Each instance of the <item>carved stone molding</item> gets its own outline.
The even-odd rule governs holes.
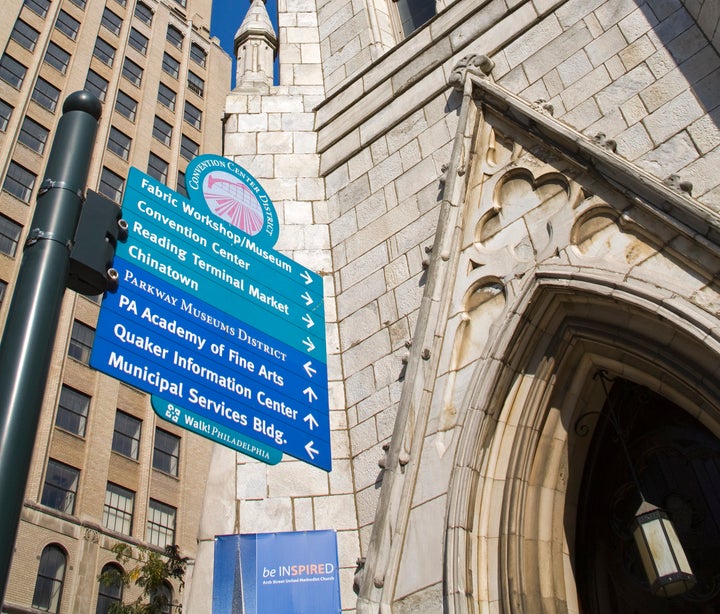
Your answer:
[[[672,174],[663,181],[664,185],[665,185],[679,192],[682,192],[691,195],[692,193],[693,186],[692,182],[686,180],[682,180],[680,176],[676,174]]]
[[[85,528],[83,537],[86,540],[96,544],[99,543],[99,533],[97,530],[89,528]]]
[[[468,74],[472,74],[484,78],[489,76],[495,65],[493,61],[487,56],[483,54],[471,54],[462,58],[454,68],[448,80],[450,86],[457,91],[462,91]]]

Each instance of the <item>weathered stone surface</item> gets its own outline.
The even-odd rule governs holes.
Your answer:
[[[574,580],[562,529],[568,475],[573,469],[568,433],[575,404],[589,404],[587,386],[567,383],[597,358],[597,348],[582,354],[588,340],[554,338],[566,318],[594,327],[606,316],[614,323],[596,334],[612,348],[629,332],[653,335],[643,313],[672,313],[673,327],[696,321],[717,329],[717,289],[707,281],[718,269],[701,243],[715,240],[702,216],[720,205],[718,106],[720,67],[715,31],[720,17],[711,1],[560,0],[475,3],[455,0],[425,28],[397,44],[385,1],[303,0],[304,10],[296,14],[281,0],[282,84],[266,94],[231,94],[226,147],[252,171],[255,164],[277,197],[285,234],[278,246],[327,270],[326,304],[335,470],[328,477],[293,460],[268,473],[266,500],[251,501],[264,488],[259,469],[238,487],[239,525],[246,531],[247,510],[278,515],[281,528],[340,528],[342,578],[352,578],[356,557],[371,555],[366,565],[379,575],[394,574],[394,585],[371,585],[365,595],[376,606],[381,597],[400,612],[435,612],[442,608],[444,573],[460,560],[452,590],[497,612],[512,609],[501,587],[504,577],[516,575],[515,544],[500,552],[516,536],[507,529],[518,520],[508,501],[524,499],[530,507],[517,546],[535,566],[522,572],[537,583],[531,595],[552,610],[576,607],[561,588]],[[496,65],[474,103],[449,88],[446,78],[467,53],[488,54]],[[672,173],[692,182],[695,198],[670,205],[657,186]],[[605,360],[627,375],[643,368],[624,349],[608,349]],[[681,346],[672,326],[657,326],[657,355],[670,356]],[[568,406],[545,411],[534,400],[554,395]],[[343,586],[343,606],[350,611],[356,604],[350,586]],[[559,123],[538,111],[537,99],[549,102]],[[389,515],[380,527],[376,515],[381,493]],[[686,235],[669,229],[674,218],[691,229]],[[478,586],[461,586],[470,568]],[[471,562],[460,546],[474,540]],[[642,183],[654,196],[632,194]],[[551,135],[574,127],[558,142]],[[688,350],[698,361],[706,349]],[[562,354],[564,343],[579,354]],[[382,445],[392,443],[393,458]],[[383,472],[379,464],[397,463]]]

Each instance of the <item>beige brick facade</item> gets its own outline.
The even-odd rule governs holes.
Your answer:
[[[18,61],[25,70],[19,82],[0,79],[0,98],[4,111],[0,134],[0,168],[3,190],[0,194],[0,213],[13,224],[2,232],[17,244],[12,251],[6,243],[0,256],[0,281],[8,285],[0,309],[0,322],[6,319],[39,184],[65,97],[84,87],[89,74],[95,75],[93,92],[104,99],[87,187],[119,201],[130,165],[147,171],[151,153],[166,163],[164,182],[175,188],[190,154],[181,152],[184,137],[196,144],[199,153],[217,153],[221,148],[221,117],[230,79],[230,59],[209,34],[211,4],[209,0],[122,2],[25,2],[13,0],[3,6],[5,16],[0,31],[3,62]],[[174,541],[191,560],[187,578],[192,576],[198,524],[213,444],[156,418],[146,395],[92,369],[82,360],[68,357],[74,320],[94,328],[98,319],[99,302],[67,290],[64,297],[47,386],[4,605],[4,612],[32,612],[40,556],[47,545],[58,545],[67,557],[59,613],[95,612],[99,586],[97,578],[104,565],[116,559],[110,549],[117,542],[148,546],[146,529],[151,499],[176,509]],[[49,458],[79,471],[72,513],[41,504],[47,484]],[[104,526],[103,516],[108,482],[133,492],[132,521],[129,532],[116,532]],[[73,432],[56,424],[61,391],[63,384],[90,398],[83,432]],[[177,476],[153,468],[156,426],[180,438]],[[113,450],[113,435],[117,410],[141,421],[135,459]],[[25,125],[26,117],[39,124],[49,134],[43,151],[28,145]],[[18,164],[31,175],[22,175],[28,194],[12,188],[7,177]],[[153,125],[157,116],[168,124],[173,134],[167,144],[153,137]],[[24,22],[37,32],[33,50],[25,49],[17,33]],[[62,11],[77,21],[77,32],[72,36],[55,26]],[[126,59],[140,69],[139,85],[122,74]],[[114,129],[127,136],[125,153],[112,146]],[[187,87],[189,70],[205,83],[204,89]],[[167,54],[178,71],[172,76],[163,66]],[[196,122],[185,113],[186,102],[199,112]],[[179,36],[179,46],[168,38],[168,26]],[[161,82],[172,98],[157,98]],[[104,55],[96,50],[98,37],[106,43]],[[111,171],[120,183],[106,183]],[[126,590],[126,597],[135,598],[138,589]]]

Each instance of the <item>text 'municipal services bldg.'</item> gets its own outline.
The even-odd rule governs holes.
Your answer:
[[[277,31],[262,0],[253,0],[236,35],[236,87],[227,95],[228,58],[205,65],[205,104],[223,89],[221,104],[204,113],[201,153],[223,153],[256,176],[275,203],[281,228],[277,249],[324,276],[333,468],[330,474],[289,457],[272,467],[154,422],[145,397],[65,356],[75,320],[91,329],[98,305],[69,293],[30,483],[15,563],[24,575],[7,593],[17,612],[32,612],[33,588],[44,548],[54,547],[68,560],[60,612],[98,601],[96,573],[112,559],[105,548],[124,526],[104,524],[104,512],[121,519],[128,492],[135,498],[129,538],[153,544],[148,522],[174,507],[183,546],[194,559],[183,602],[189,614],[211,612],[215,535],[325,529],[337,530],[343,610],[362,613],[513,612],[695,612],[720,606],[720,229],[720,9],[710,0],[278,0]],[[198,109],[192,44],[202,29],[188,5],[182,58],[165,33],[180,9],[157,2],[151,31],[110,1],[98,11],[93,36],[107,40],[101,25],[105,8],[126,16],[119,34],[134,65],[144,65],[129,42],[135,30],[148,36],[159,80],[135,99],[154,127],[132,133],[126,117],[106,126],[105,139],[119,129],[132,139],[142,169],[164,152],[159,118],[172,126],[166,183],[172,186],[185,165],[182,144],[192,136],[182,117],[172,120],[159,98],[166,54],[181,61],[176,113],[187,100]],[[16,115],[21,94],[49,71],[5,26],[0,95],[4,105],[2,219],[15,220],[20,250],[28,208],[17,167],[34,169],[20,138],[24,116],[50,120],[30,97]],[[677,535],[677,574],[648,576],[632,526],[645,523],[643,501],[657,507]],[[66,386],[91,398],[85,437],[57,424],[58,402]],[[58,510],[42,498],[53,470],[77,470],[74,510]],[[142,420],[136,461],[109,444],[119,415]],[[179,438],[178,477],[154,466],[155,428]],[[38,31],[51,31],[60,7],[90,30],[71,0],[50,3],[46,24],[25,5],[16,15]],[[114,152],[96,160],[96,181],[124,172]],[[106,78],[115,101],[131,93],[122,72]],[[104,68],[89,57],[73,91]],[[0,276],[11,285],[17,254],[0,259]],[[23,65],[31,82],[5,85]],[[213,41],[201,45],[212,58]]]

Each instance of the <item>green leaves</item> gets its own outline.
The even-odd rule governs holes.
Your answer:
[[[134,601],[128,604],[118,603],[112,605],[109,610],[109,614],[164,614],[171,611],[172,590],[170,580],[175,580],[174,584],[181,592],[184,587],[184,576],[188,558],[181,556],[177,545],[167,546],[162,554],[144,547],[134,548],[127,544],[118,542],[112,548],[117,560],[124,568],[122,573],[115,569],[105,572],[99,576],[98,580],[108,586],[120,586],[127,587],[134,585],[142,589],[141,595]],[[177,606],[176,612],[181,612],[181,606]],[[134,561],[135,565],[127,569]]]

